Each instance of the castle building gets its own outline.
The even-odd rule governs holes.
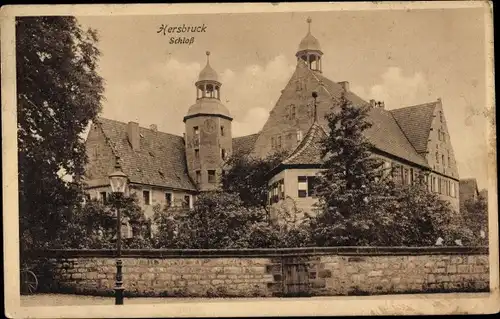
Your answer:
[[[386,110],[383,102],[365,101],[350,90],[348,81],[335,82],[325,77],[322,72],[324,55],[319,42],[311,33],[311,22],[308,18],[308,32],[301,42],[295,55],[297,62],[295,70],[281,94],[261,131],[255,134],[233,138],[231,128],[232,118],[230,112],[221,102],[221,83],[216,72],[211,66],[207,51],[207,63],[195,83],[196,101],[188,110],[184,118],[185,128],[184,137],[161,132],[154,127],[144,128],[133,122],[124,123],[102,118],[93,123],[86,142],[89,161],[86,171],[86,178],[90,197],[104,198],[110,190],[107,176],[114,169],[114,157],[120,157],[123,169],[130,179],[130,191],[138,194],[147,216],[152,214],[151,207],[155,204],[192,207],[197,192],[217,189],[225,159],[234,154],[262,157],[279,150],[288,150],[290,155],[269,174],[269,206],[291,205],[310,212],[316,200],[314,196],[314,184],[322,163],[319,141],[328,131],[325,115],[329,113],[342,93],[353,105],[370,106],[369,119],[373,124],[364,134],[374,146],[372,154],[383,159],[387,168],[395,167],[395,178],[402,183],[412,183],[420,173],[425,172],[429,191],[437,193],[459,211],[459,175],[443,110],[441,99],[423,104]]]

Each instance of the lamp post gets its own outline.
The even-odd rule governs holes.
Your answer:
[[[121,248],[121,213],[119,207],[117,207],[117,223],[116,227],[117,235],[117,256],[116,265],[117,271],[116,275],[115,292],[115,305],[123,305],[123,292],[122,271]],[[128,179],[127,175],[122,171],[121,166],[119,161],[119,157],[116,157],[115,171],[109,175],[109,179],[111,187],[113,193],[119,195],[121,197],[124,193],[127,185]]]

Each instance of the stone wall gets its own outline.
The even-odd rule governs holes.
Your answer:
[[[311,295],[344,295],[484,291],[489,290],[489,269],[487,247],[378,248],[332,247],[322,248],[219,250],[123,250],[123,278],[126,296],[144,296],[241,297]],[[48,292],[82,293],[96,295],[112,295],[116,272],[114,252],[107,250],[49,250],[29,253],[35,272],[40,278],[40,290]]]

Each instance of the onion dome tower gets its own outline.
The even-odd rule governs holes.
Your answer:
[[[207,61],[205,68],[200,73],[198,79],[195,84],[196,90],[196,103],[190,107],[187,114],[184,118],[185,128],[185,144],[188,172],[193,181],[197,184],[199,190],[204,191],[216,189],[220,184],[220,178],[223,173],[222,168],[224,163],[232,152],[232,137],[231,128],[232,118],[229,111],[220,101],[220,89],[222,84],[219,80],[217,72],[211,67],[209,58],[211,53],[206,51]]]
[[[305,62],[311,70],[319,72],[323,71],[322,70],[322,63],[321,59],[323,54],[319,42],[311,33],[311,27],[312,19],[309,18],[306,20],[308,24],[308,32],[305,37],[301,40],[296,56],[299,62],[301,60]]]

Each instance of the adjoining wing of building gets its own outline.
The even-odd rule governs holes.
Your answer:
[[[301,209],[310,211],[315,200],[312,186],[322,163],[319,141],[328,131],[325,115],[330,112],[335,100],[345,93],[346,98],[355,105],[370,105],[369,119],[373,125],[365,132],[368,139],[374,146],[373,154],[383,159],[386,166],[396,167],[396,179],[403,183],[410,183],[423,171],[428,173],[428,190],[439,194],[458,211],[459,207],[459,175],[440,98],[424,104],[386,110],[383,102],[365,101],[350,90],[348,81],[335,82],[322,75],[322,62],[325,57],[318,40],[312,35],[308,18],[309,28],[296,53],[297,64],[294,72],[260,132],[247,136],[233,138],[231,128],[232,118],[229,110],[221,103],[220,94],[221,83],[216,72],[210,65],[208,51],[206,66],[195,83],[196,101],[188,110],[184,118],[185,132],[183,137],[161,132],[154,127],[144,128],[133,122],[124,123],[102,118],[93,123],[86,142],[89,161],[86,171],[88,190],[91,197],[104,197],[110,189],[107,175],[113,170],[116,156],[120,157],[123,169],[130,179],[130,191],[138,194],[147,216],[152,214],[151,207],[155,204],[192,207],[197,192],[218,188],[224,161],[233,153],[262,157],[278,150],[288,150],[291,154],[272,173],[269,182],[270,189],[269,204],[275,205],[290,199]],[[317,92],[316,107],[311,92]]]

